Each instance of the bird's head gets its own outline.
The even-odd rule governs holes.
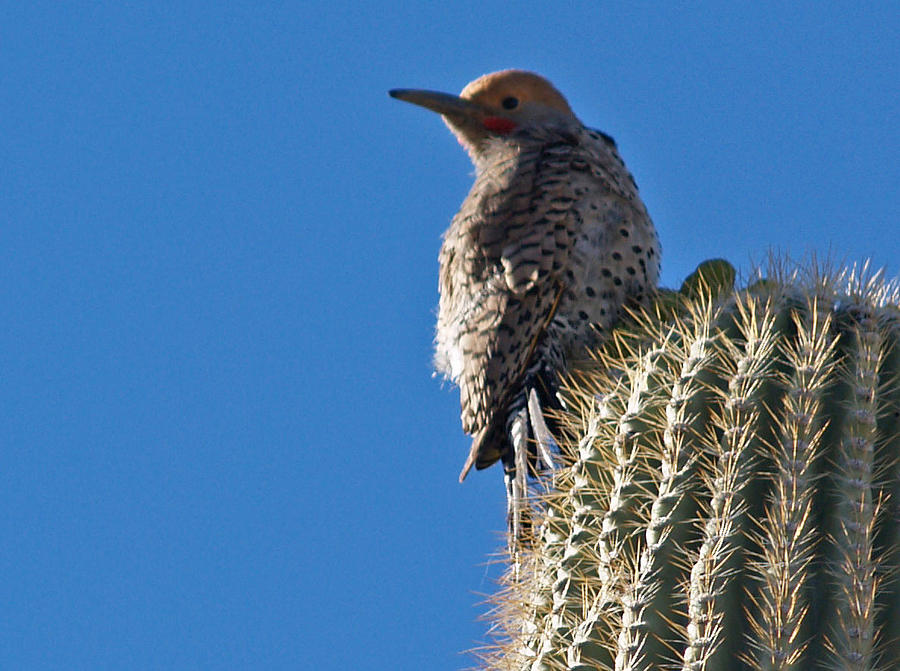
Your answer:
[[[489,138],[509,135],[518,130],[533,127],[566,127],[580,124],[565,99],[550,82],[537,74],[520,70],[505,70],[482,76],[465,86],[459,96],[439,92],[414,89],[396,89],[389,92],[392,97],[421,106],[439,113],[475,161]]]

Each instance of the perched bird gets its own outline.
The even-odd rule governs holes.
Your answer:
[[[473,465],[479,470],[503,460],[513,536],[520,534],[527,476],[538,461],[553,465],[552,440],[541,410],[555,403],[556,379],[568,360],[602,339],[628,300],[640,301],[656,290],[661,252],[657,234],[612,138],[582,125],[553,84],[536,74],[519,70],[506,70],[482,76],[466,86],[459,96],[424,90],[400,89],[390,91],[390,96],[438,112],[470,156],[476,169],[475,183],[444,236],[440,253],[439,310],[436,332],[436,368],[460,386],[462,428],[474,438],[460,477],[461,482]]]

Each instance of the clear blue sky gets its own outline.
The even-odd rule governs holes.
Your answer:
[[[663,284],[676,285],[701,259],[723,256],[745,269],[772,248],[874,262],[900,274],[900,101],[900,10],[897,3],[571,3],[565,11],[541,2],[371,3],[3,2],[0,13],[0,647],[2,669],[458,669],[473,663],[461,653],[484,637],[479,594],[490,593],[496,569],[485,565],[504,525],[501,474],[495,469],[455,482],[469,442],[460,431],[457,392],[429,376],[439,238],[472,181],[468,160],[436,115],[387,98],[389,87],[423,87],[455,91],[481,73],[507,67],[532,68],[556,82],[582,120],[613,135],[639,184],[663,243]]]

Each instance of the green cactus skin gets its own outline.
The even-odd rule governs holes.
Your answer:
[[[603,349],[568,373],[561,396],[566,409],[557,416],[566,464],[539,482],[532,493],[533,536],[491,600],[496,644],[480,652],[484,668],[538,671],[608,669],[619,671],[706,670],[900,669],[900,328],[900,291],[865,268],[837,273],[821,270],[788,272],[773,265],[768,278],[740,291],[733,290],[734,270],[718,259],[701,266],[678,292],[662,292],[655,306],[623,322]]]

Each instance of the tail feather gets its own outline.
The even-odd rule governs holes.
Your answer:
[[[521,542],[527,535],[531,523],[528,505],[527,484],[529,465],[528,443],[529,426],[527,409],[523,407],[511,419],[509,426],[509,436],[512,447],[510,458],[504,460],[505,472],[504,476],[507,488],[507,506],[508,546],[514,565],[518,567],[518,554]]]
[[[528,489],[529,477],[537,478],[543,472],[556,470],[559,463],[559,448],[544,413],[547,407],[559,407],[555,392],[555,372],[544,360],[529,370],[519,390],[505,406],[505,412],[501,413],[474,435],[468,456],[458,479],[463,481],[473,466],[480,470],[502,459],[507,500],[508,549],[514,570],[518,573],[520,552],[530,541],[532,521]]]
[[[463,482],[473,466],[478,470],[486,468],[502,458],[504,453],[509,449],[505,447],[506,439],[494,424],[489,424],[476,433],[473,438],[468,456],[459,476],[459,483]]]
[[[546,423],[537,393],[532,387],[528,391],[528,402],[527,406],[530,423],[536,444],[537,454],[544,469],[553,470],[557,468],[556,460],[553,454],[554,448],[559,449]]]

